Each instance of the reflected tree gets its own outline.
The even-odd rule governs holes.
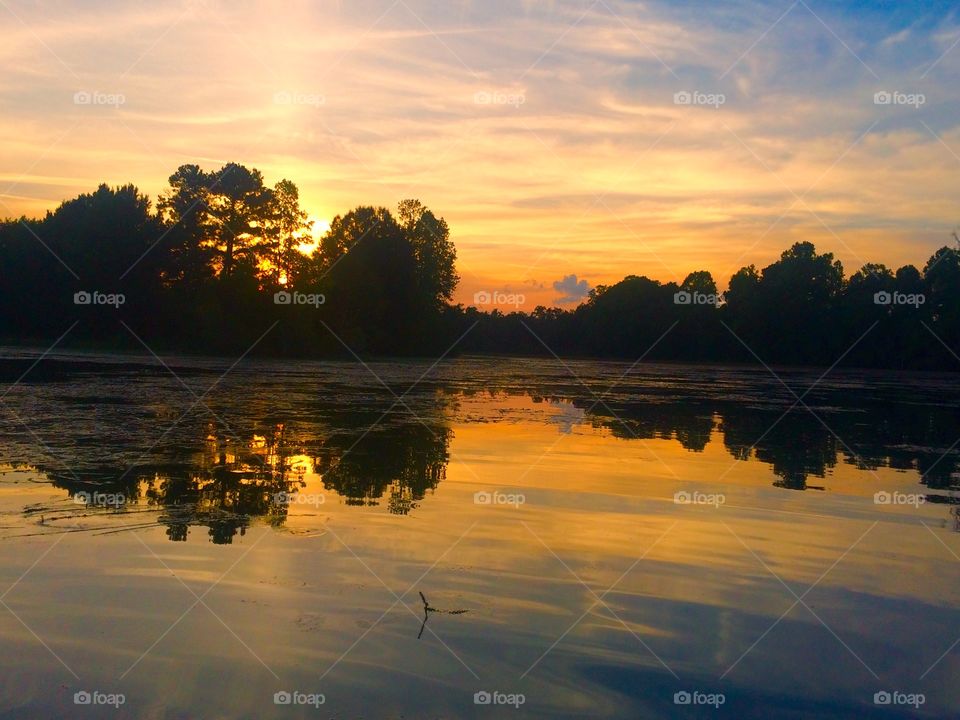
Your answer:
[[[359,431],[332,436],[315,459],[317,471],[322,474],[324,486],[346,498],[347,504],[362,505],[377,505],[386,494],[388,510],[392,513],[405,515],[415,508],[428,492],[434,490],[445,477],[452,431],[446,427],[426,427],[416,421],[402,426],[368,432],[362,436]]]

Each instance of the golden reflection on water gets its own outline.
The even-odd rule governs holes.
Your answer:
[[[940,573],[946,552],[920,521],[943,528],[943,508],[928,506],[906,509],[877,507],[872,501],[876,486],[909,490],[916,482],[908,474],[883,467],[869,473],[841,462],[819,481],[825,492],[792,493],[773,488],[770,467],[760,462],[732,460],[715,429],[703,452],[691,453],[674,440],[657,439],[640,442],[614,437],[608,430],[579,424],[564,432],[543,416],[563,416],[564,408],[545,410],[542,404],[514,396],[508,403],[499,398],[473,398],[468,412],[487,417],[502,415],[508,419],[497,423],[454,423],[446,478],[417,508],[417,519],[439,537],[452,537],[470,520],[497,526],[497,541],[510,548],[511,559],[545,556],[545,544],[560,556],[578,557],[585,565],[584,573],[600,586],[610,582],[668,526],[673,528],[656,549],[657,560],[692,570],[706,566],[718,573],[717,597],[701,584],[680,586],[671,598],[736,605],[740,598],[725,585],[725,573],[770,579],[775,575],[807,586],[817,580],[842,552],[867,531],[870,538],[844,557],[841,583],[856,591],[920,597],[942,597],[956,578]],[[293,532],[322,531],[323,523],[344,513],[342,502],[325,490],[322,476],[306,469],[300,493],[326,497],[323,506],[291,505],[284,527]],[[725,496],[720,507],[676,506],[673,494],[693,489]],[[489,507],[474,505],[475,492],[523,493],[525,501],[520,507]],[[298,462],[308,467],[310,458],[298,455]],[[896,554],[889,551],[891,538],[896,539]],[[392,537],[377,552],[389,551]]]
[[[753,457],[737,462],[726,447],[718,418],[693,452],[674,436],[626,438],[569,403],[483,394],[465,397],[443,417],[444,437],[410,436],[429,447],[422,455],[375,442],[357,446],[372,464],[341,467],[350,439],[329,456],[280,441],[291,429],[256,434],[246,448],[230,447],[211,436],[198,466],[199,489],[182,515],[185,531],[228,518],[231,507],[262,510],[229,527],[232,547],[212,546],[204,533],[176,535],[138,530],[146,546],[121,526],[179,516],[165,475],[141,481],[136,515],[93,509],[42,522],[22,510],[25,503],[56,510],[66,502],[62,488],[27,483],[30,473],[9,474],[22,482],[0,484],[6,541],[23,543],[22,559],[8,560],[3,575],[14,579],[48,542],[43,534],[79,529],[34,574],[12,601],[72,663],[93,657],[109,684],[194,601],[170,572],[198,593],[215,586],[210,606],[230,629],[198,611],[130,673],[131,692],[154,698],[161,691],[175,707],[192,707],[203,692],[230,694],[226,708],[256,707],[277,688],[272,673],[324,691],[343,714],[369,706],[370,697],[399,704],[391,685],[443,697],[451,717],[462,712],[456,698],[479,686],[465,667],[502,688],[521,687],[548,716],[569,712],[619,716],[603,684],[616,667],[637,674],[634,683],[673,683],[664,670],[691,676],[789,694],[791,685],[823,699],[853,696],[874,684],[857,657],[887,678],[916,678],[948,646],[955,624],[960,548],[940,506],[886,507],[873,504],[875,488],[913,492],[917,474],[883,467],[868,471],[840,461],[800,492],[778,487],[771,465]],[[50,660],[22,627],[7,626],[1,639],[24,653],[23,665],[6,682],[41,688]],[[938,694],[941,708],[958,700],[948,681],[960,663],[950,655],[923,686]],[[199,664],[222,669],[202,687],[184,681],[177,668]],[[422,627],[419,591],[437,608],[467,610],[461,615],[435,615]],[[51,593],[62,600],[60,621],[51,623],[29,609],[44,606]],[[676,492],[723,496],[714,506],[675,503]],[[309,501],[270,502],[279,487]],[[254,501],[236,494],[235,484],[262,487]],[[744,654],[786,612],[771,637]],[[515,503],[476,502],[497,492]],[[583,668],[591,664],[604,669],[599,680]],[[336,488],[355,488],[361,495],[345,498]],[[116,639],[104,644],[103,629],[113,627]],[[788,679],[776,667],[795,667]],[[537,660],[560,637],[556,650]]]

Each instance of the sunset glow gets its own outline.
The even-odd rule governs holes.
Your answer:
[[[304,206],[315,218],[332,218],[363,202],[393,207],[404,197],[417,197],[451,223],[462,279],[456,299],[467,303],[478,289],[525,293],[532,303],[554,304],[553,283],[572,274],[594,286],[634,273],[677,283],[692,269],[710,269],[721,285],[744,263],[768,264],[797,239],[833,249],[850,274],[868,259],[895,266],[920,262],[947,240],[958,219],[953,199],[960,154],[956,86],[960,63],[958,17],[942,3],[900,3],[888,13],[865,3],[779,5],[736,1],[712,4],[603,2],[299,3],[278,14],[270,2],[195,2],[144,6],[105,1],[68,7],[55,3],[6,2],[0,9],[4,157],[0,166],[0,213],[37,216],[97,184],[133,182],[153,197],[163,190],[171,170],[186,162],[212,169],[232,160],[299,184]]]
[[[577,720],[956,718],[960,700],[960,260],[960,4],[955,0],[173,0],[0,0],[0,577],[0,718],[409,718]]]

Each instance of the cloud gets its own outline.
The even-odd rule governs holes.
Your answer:
[[[558,304],[566,304],[579,303],[588,295],[590,288],[586,280],[578,280],[576,274],[570,274],[557,281],[553,281],[553,288],[562,295],[554,301]]]
[[[573,275],[535,287],[530,277],[560,277],[571,267],[605,285],[630,273],[678,282],[693,269],[709,269],[721,284],[744,263],[769,264],[792,242],[809,239],[853,268],[867,261],[922,264],[956,224],[955,172],[960,140],[955,81],[960,66],[959,27],[950,2],[832,3],[814,13],[802,3],[789,10],[760,0],[719,0],[714,3],[620,0],[459,0],[453,3],[407,0],[384,12],[384,3],[291,3],[280,13],[267,1],[183,0],[163,8],[113,0],[92,0],[65,11],[61,3],[16,3],[21,22],[0,22],[0,148],[0,215],[38,214],[102,182],[134,182],[152,197],[166,188],[166,178],[184,161],[213,169],[231,160],[260,168],[271,182],[285,176],[297,182],[309,213],[327,220],[359,203],[393,206],[402,197],[418,197],[450,222],[464,279],[456,299],[468,302],[476,290],[520,286],[533,304],[582,301],[587,284]],[[123,93],[128,101],[118,109],[73,104],[77,90]],[[925,93],[923,107],[875,105],[874,92]],[[724,94],[720,107],[675,104],[677,91]],[[325,98],[317,105],[274,102],[283,90]]]

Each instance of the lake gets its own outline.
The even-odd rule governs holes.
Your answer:
[[[0,718],[380,718],[955,717],[960,709],[960,474],[960,376],[491,358],[357,363],[135,357],[7,349],[0,354],[0,649]]]

